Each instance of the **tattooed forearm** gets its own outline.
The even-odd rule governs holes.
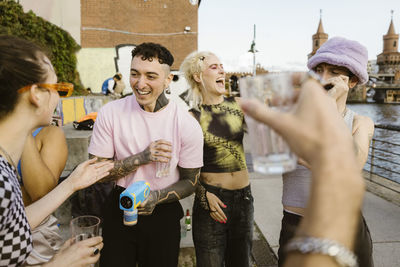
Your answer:
[[[126,176],[131,173],[137,170],[139,166],[146,164],[150,162],[150,153],[146,148],[146,150],[142,152],[132,156],[126,158],[122,160],[118,160],[114,161],[114,168],[111,170],[109,175],[103,178],[100,182],[107,182],[114,181]],[[109,160],[111,160],[110,159],[98,157],[98,161]],[[88,158],[92,158],[96,156],[90,154]]]
[[[203,186],[201,182],[200,181],[196,187],[196,197],[199,201],[200,204],[202,208],[206,210],[210,210],[210,209],[207,197],[206,196],[207,191],[205,187]]]
[[[178,167],[180,175],[180,180],[176,183],[167,188],[160,190],[154,191],[157,197],[157,204],[171,202],[182,199],[190,195],[194,192],[196,187],[199,180],[200,172],[200,168],[184,168]]]

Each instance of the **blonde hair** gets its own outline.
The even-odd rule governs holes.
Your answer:
[[[191,107],[197,110],[201,104],[203,100],[201,92],[202,75],[201,74],[207,66],[203,63],[207,57],[212,55],[215,56],[214,54],[208,51],[195,51],[188,55],[184,60],[181,65],[180,70],[182,72],[190,87],[188,93],[186,100],[188,100]],[[201,84],[194,79],[194,75],[198,75],[201,80]]]

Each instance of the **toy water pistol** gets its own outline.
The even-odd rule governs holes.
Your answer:
[[[120,209],[124,211],[123,223],[128,226],[132,226],[137,224],[138,216],[137,211],[137,207],[146,200],[150,193],[150,184],[144,181],[139,181],[132,184],[127,188],[120,194]]]

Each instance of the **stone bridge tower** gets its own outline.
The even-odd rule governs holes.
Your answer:
[[[393,10],[392,13],[392,17],[387,34],[383,36],[383,52],[377,56],[377,63],[379,67],[379,73],[393,74],[400,70],[400,53],[398,52],[399,34],[396,34],[393,22]]]
[[[312,45],[312,51],[309,55],[308,53],[308,58],[310,58],[314,55],[321,45],[325,43],[328,39],[328,34],[324,32],[322,21],[322,10],[320,10],[320,19],[317,31],[312,37],[313,42]]]

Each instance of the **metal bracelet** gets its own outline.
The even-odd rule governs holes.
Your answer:
[[[326,255],[334,258],[337,263],[341,266],[346,267],[358,267],[357,258],[355,254],[351,251],[339,243],[335,241],[327,239],[312,237],[297,237],[293,239],[286,245],[285,250],[286,252],[297,251],[303,254],[309,254],[307,253]]]

